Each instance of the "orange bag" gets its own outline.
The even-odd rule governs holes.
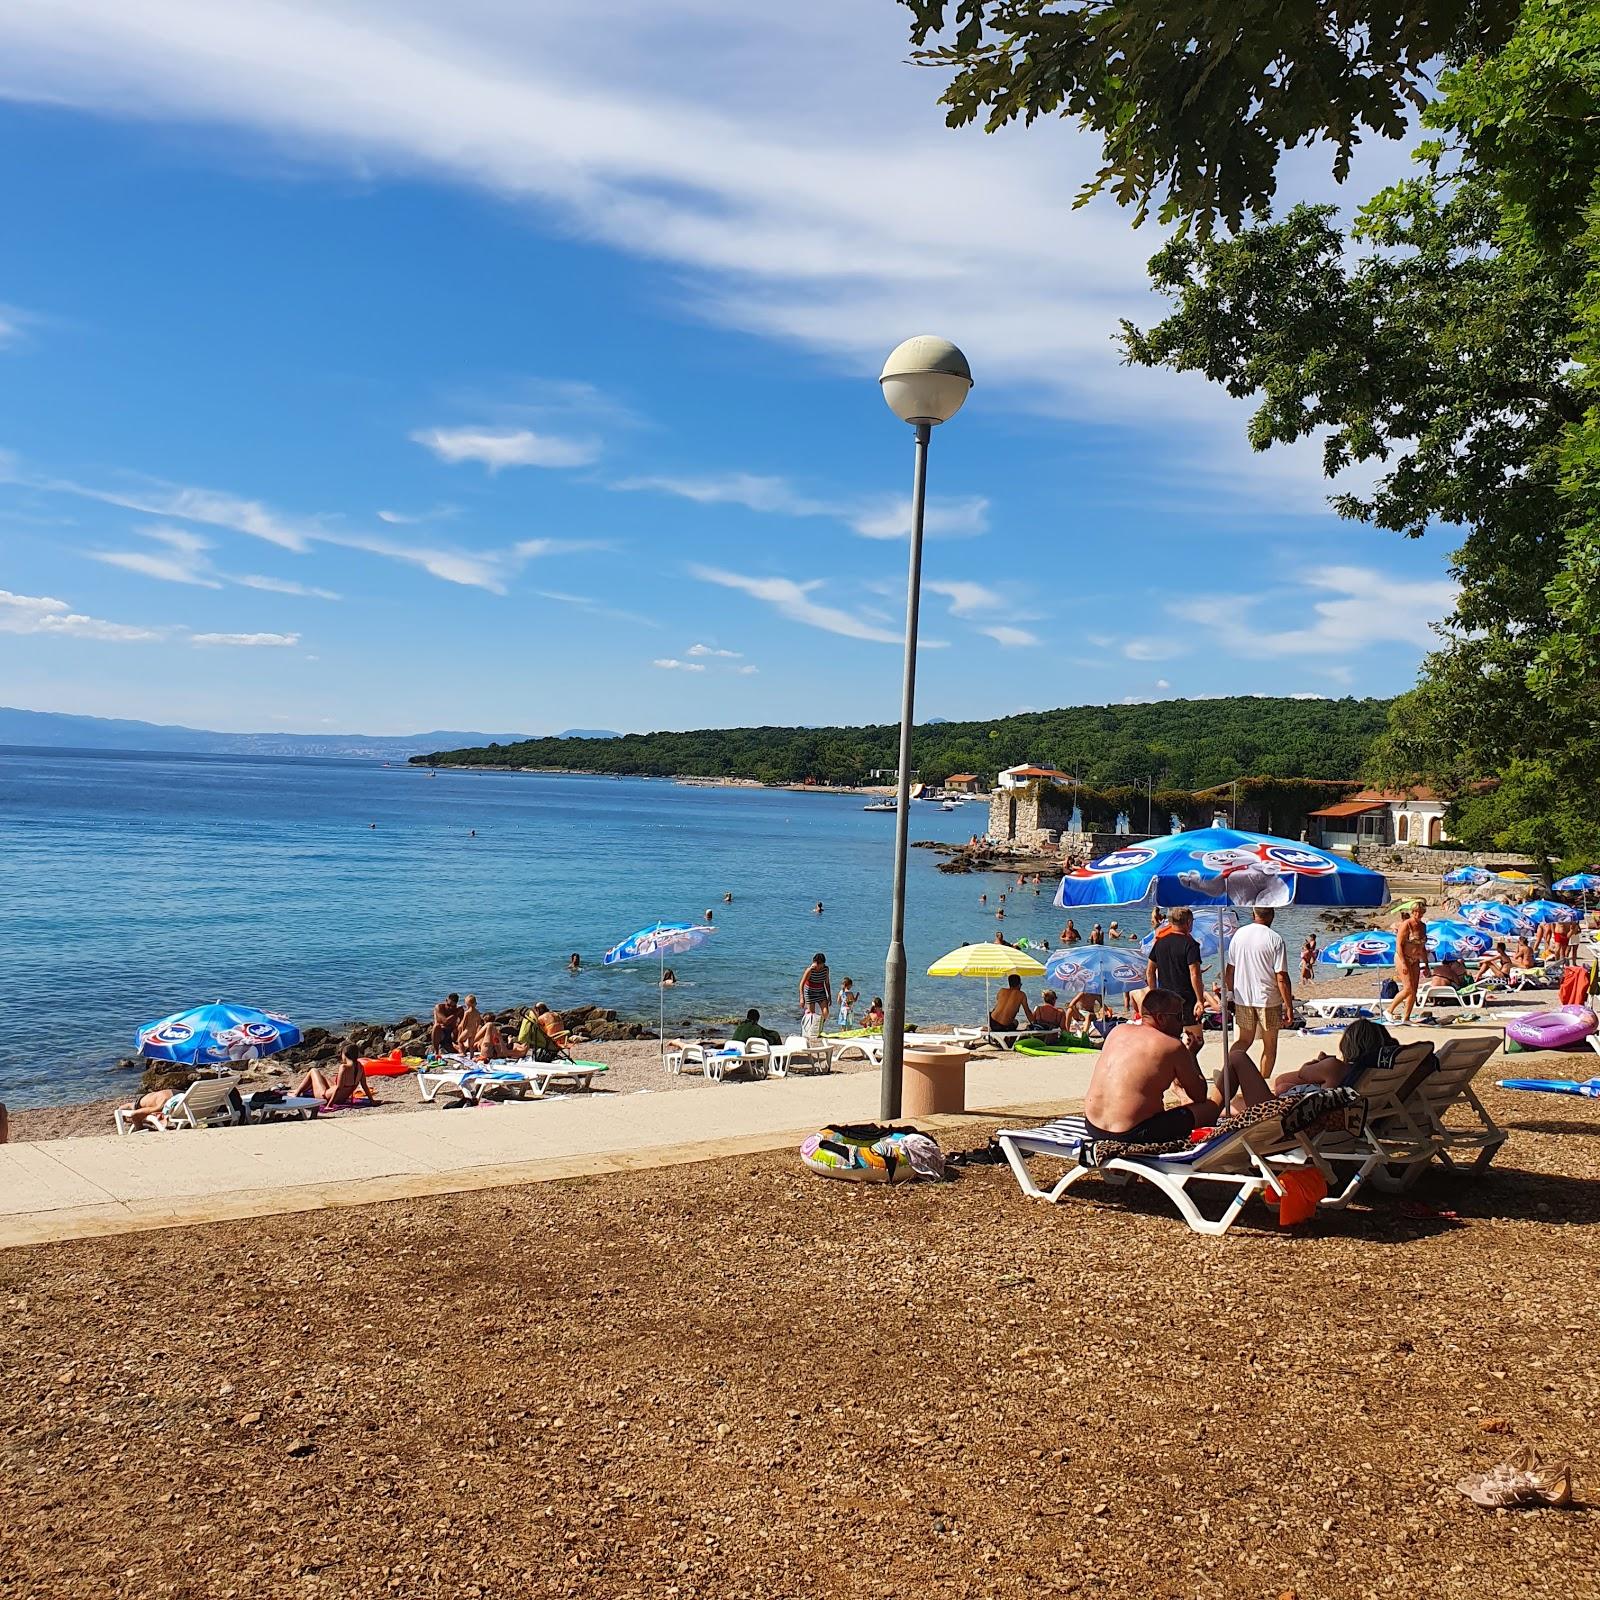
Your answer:
[[[1279,1173],[1278,1180],[1284,1191],[1281,1198],[1269,1189],[1264,1192],[1263,1197],[1267,1204],[1278,1209],[1280,1227],[1290,1227],[1308,1220],[1315,1215],[1320,1202],[1328,1193],[1326,1181],[1316,1168],[1297,1168]]]

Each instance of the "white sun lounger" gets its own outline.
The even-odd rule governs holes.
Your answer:
[[[831,1073],[833,1053],[827,1041],[809,1039],[802,1035],[790,1035],[780,1045],[771,1047],[770,1058],[770,1072],[773,1077],[786,1077],[792,1072],[803,1068],[815,1075]]]
[[[696,1041],[692,1042],[674,1041],[669,1043],[665,1058],[667,1071],[675,1075],[688,1071],[699,1071],[711,1082],[721,1082],[729,1072],[743,1072],[753,1079],[766,1078],[771,1068],[773,1047],[762,1038],[742,1042]]]
[[[1290,1165],[1315,1164],[1328,1180],[1335,1179],[1308,1138],[1285,1127],[1285,1117],[1294,1115],[1291,1107],[1279,1115],[1216,1136],[1181,1153],[1168,1156],[1119,1156],[1091,1167],[1081,1159],[1089,1140],[1083,1117],[1065,1117],[1036,1129],[1001,1131],[996,1138],[1017,1181],[1026,1195],[1054,1204],[1083,1177],[1095,1171],[1114,1184],[1136,1178],[1151,1183],[1172,1200],[1192,1232],[1217,1236],[1227,1232],[1251,1197],[1267,1190],[1282,1195],[1281,1173]],[[1201,1212],[1189,1190],[1192,1184],[1212,1184],[1232,1194],[1221,1217],[1212,1221]],[[1070,1163],[1068,1172],[1047,1190],[1035,1182],[1023,1161],[1027,1157],[1052,1157]],[[1308,1094],[1305,1116],[1311,1117]]]
[[[159,1111],[146,1123],[136,1122],[137,1112],[118,1107],[114,1115],[118,1135],[126,1135],[143,1125],[163,1131],[174,1131],[180,1128],[197,1128],[209,1122],[218,1121],[234,1124],[243,1120],[243,1108],[233,1078],[197,1079],[186,1089],[171,1096]]]
[[[603,1064],[578,1063],[562,1060],[544,1063],[518,1058],[496,1060],[486,1063],[474,1063],[458,1057],[445,1057],[457,1063],[448,1069],[428,1073],[422,1065],[417,1068],[419,1091],[424,1101],[433,1101],[442,1086],[455,1086],[469,1100],[478,1100],[487,1089],[496,1086],[508,1087],[518,1098],[544,1098],[554,1084],[565,1083],[585,1091],[591,1090],[594,1077],[608,1070]]]

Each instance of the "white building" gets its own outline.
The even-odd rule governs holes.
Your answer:
[[[1362,791],[1346,800],[1310,813],[1318,842],[1326,849],[1345,851],[1358,847],[1402,846],[1426,846],[1449,842],[1444,817],[1449,803],[1424,786],[1402,792]]]
[[[1018,789],[1035,782],[1044,781],[1069,784],[1073,781],[1070,775],[1057,769],[1049,769],[1029,764],[1022,764],[1002,770],[998,775],[997,787],[1001,789]]]

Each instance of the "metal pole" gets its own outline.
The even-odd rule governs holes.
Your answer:
[[[927,456],[931,424],[919,421],[915,426],[913,520],[910,543],[895,835],[890,941],[886,959],[883,1046],[880,1088],[880,1117],[888,1122],[901,1116],[907,967],[904,943],[904,908],[908,847],[910,773]]]

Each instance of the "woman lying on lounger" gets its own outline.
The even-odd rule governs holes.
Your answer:
[[[364,1093],[368,1104],[379,1104],[372,1090],[358,1052],[353,1045],[347,1043],[342,1049],[336,1074],[327,1074],[315,1067],[309,1069],[293,1087],[292,1094],[297,1097],[314,1096],[330,1107],[351,1104],[358,1089]]]
[[[1348,1024],[1340,1038],[1337,1055],[1323,1054],[1302,1065],[1298,1070],[1277,1075],[1271,1082],[1272,1093],[1280,1094],[1298,1087],[1340,1087],[1354,1074],[1378,1065],[1384,1053],[1399,1049],[1398,1043],[1383,1025],[1366,1018],[1359,1018]]]

